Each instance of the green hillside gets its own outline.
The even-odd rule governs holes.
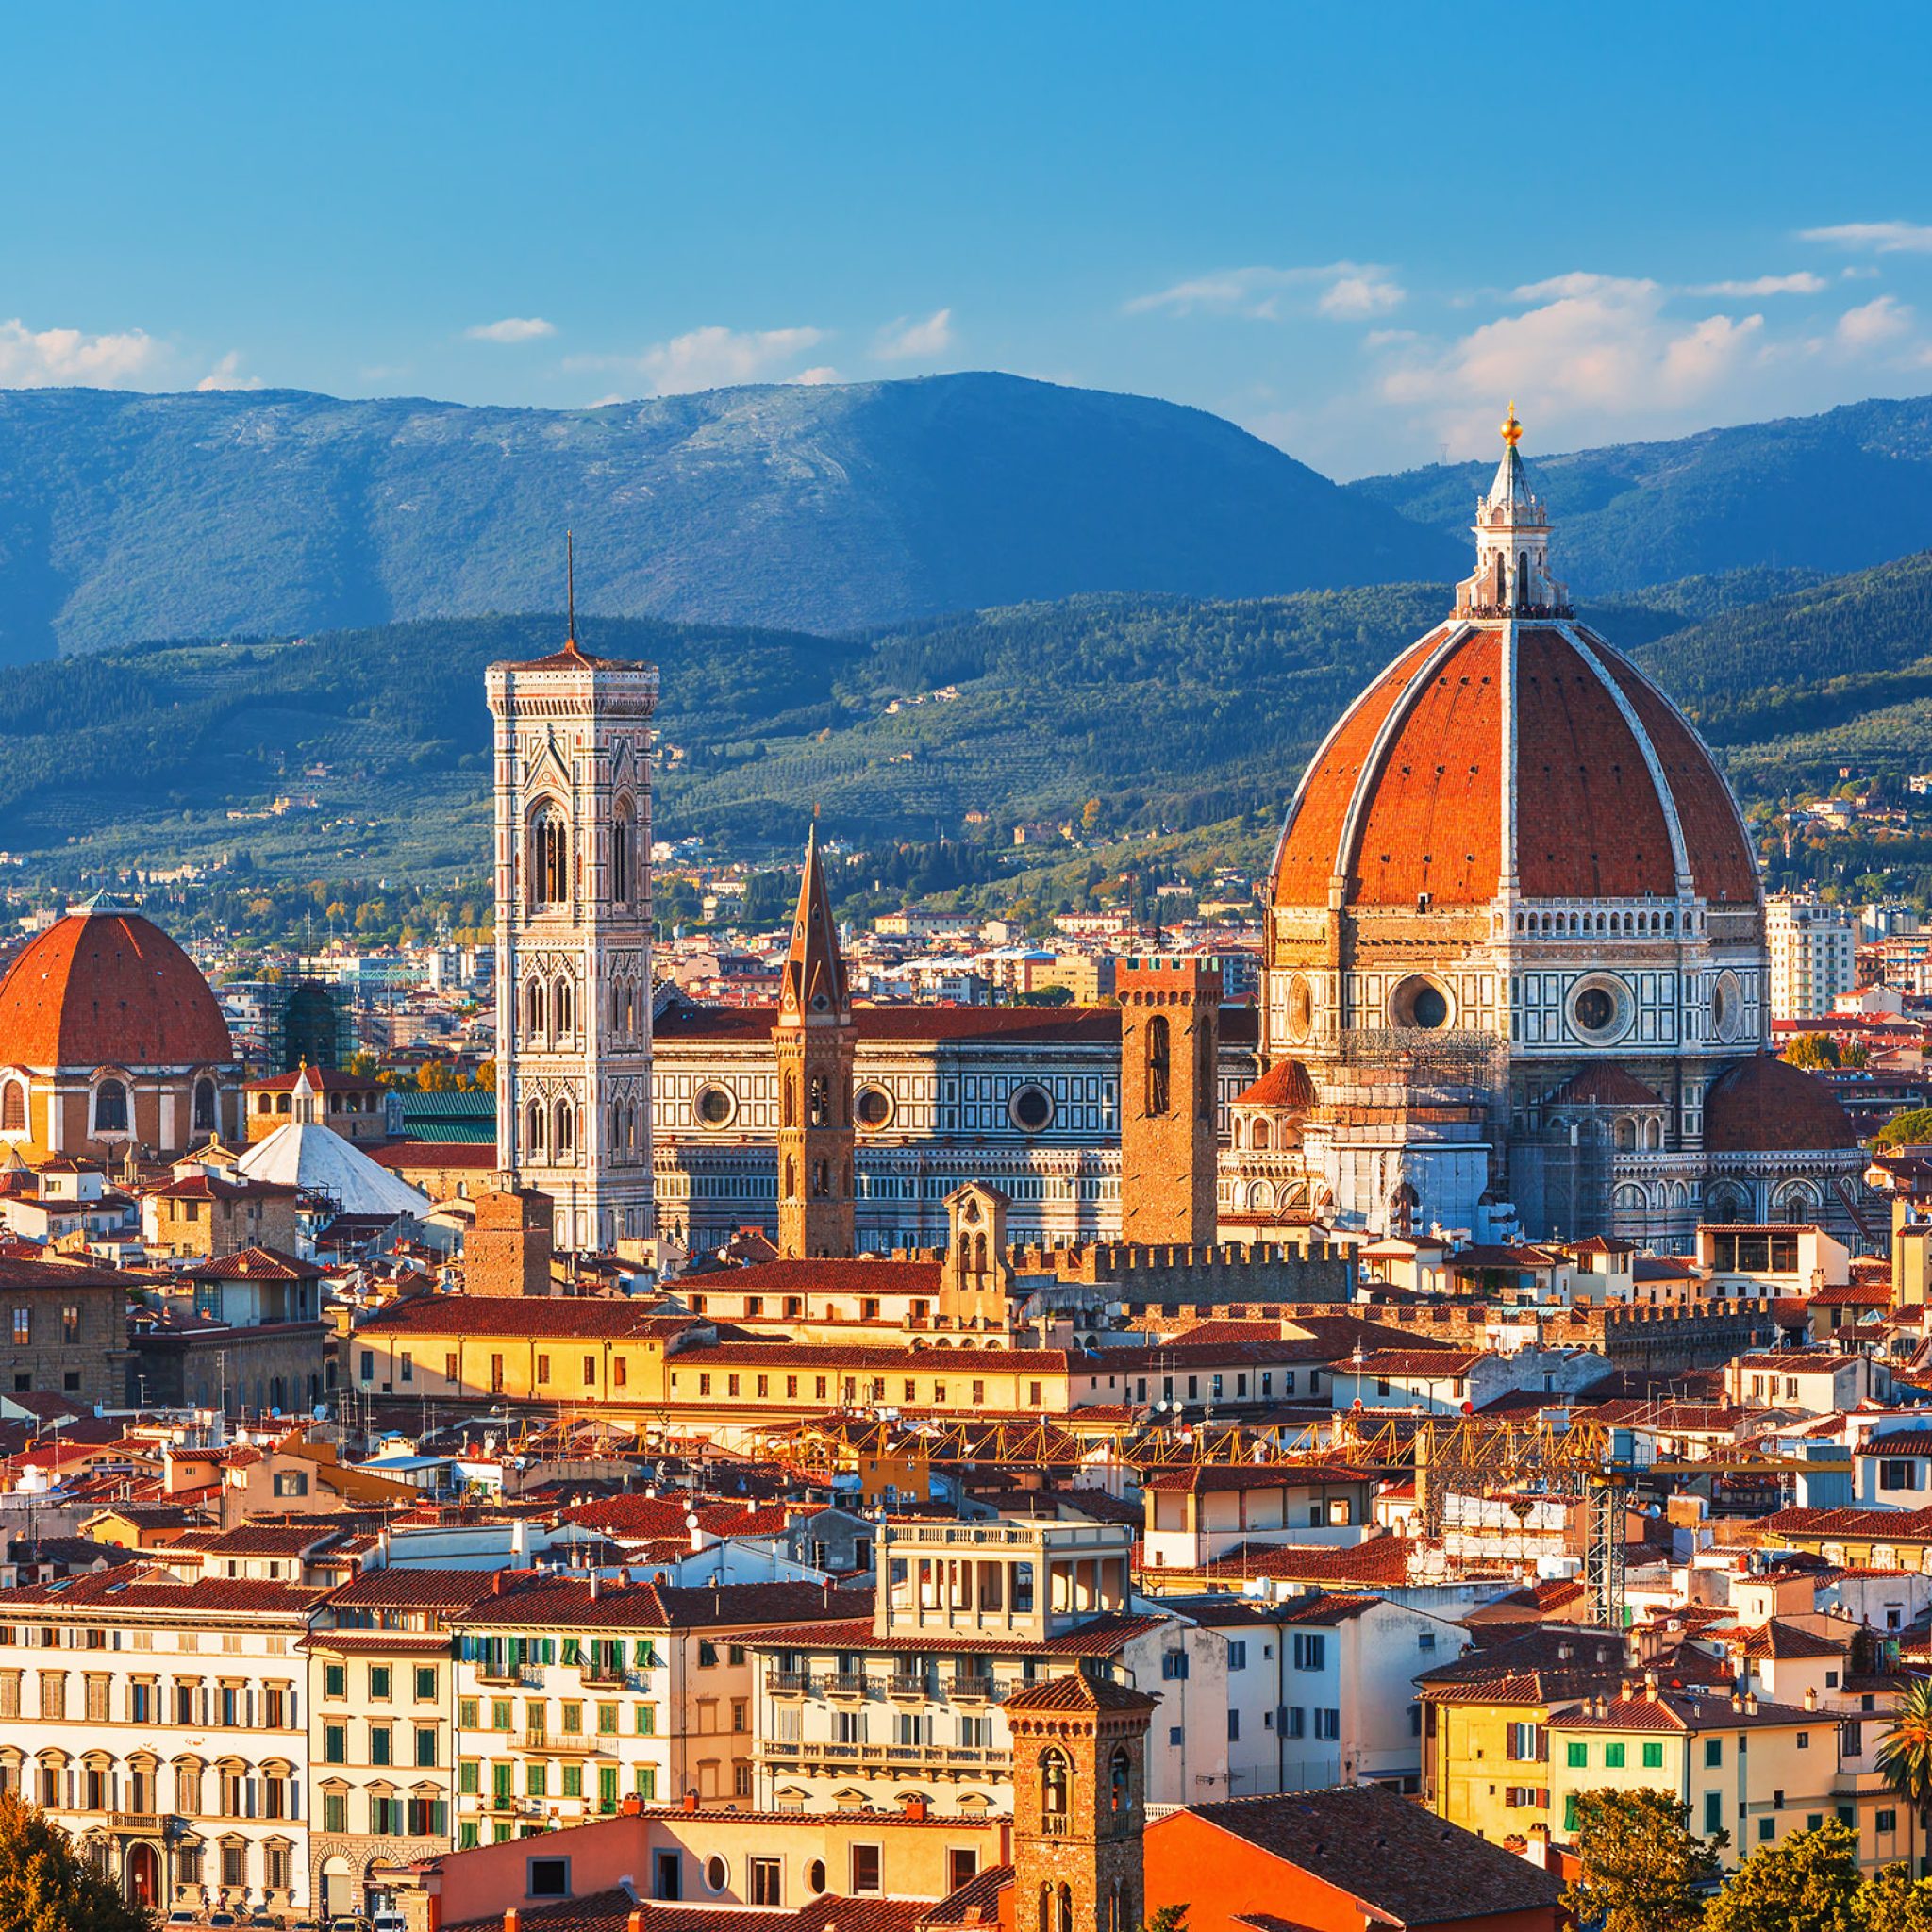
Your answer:
[[[657,661],[662,673],[658,836],[702,838],[710,853],[758,859],[789,854],[815,805],[831,830],[868,844],[958,836],[974,814],[1005,824],[1076,817],[1091,800],[1102,837],[1275,821],[1322,733],[1374,672],[1445,609],[1442,585],[1412,585],[1230,602],[1117,594],[1004,608],[836,641],[790,632],[593,619],[579,624],[589,649]],[[487,844],[488,726],[481,682],[488,662],[552,648],[561,622],[542,616],[401,625],[296,641],[158,645],[18,669],[0,687],[0,846],[46,858],[125,864],[247,848],[262,868],[306,875],[355,864],[425,878],[476,870]],[[1793,573],[1691,579],[1585,609],[1587,618],[1634,653],[1696,717],[1748,792],[1773,795],[1834,777],[1840,761],[1919,769],[1932,712],[1932,554],[1792,590]]]

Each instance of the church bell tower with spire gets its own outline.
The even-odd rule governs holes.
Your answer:
[[[778,1180],[778,1248],[783,1259],[851,1256],[855,1246],[854,1172],[854,1031],[847,981],[829,905],[814,821],[808,839],[792,935],[781,980],[778,1020],[773,1033],[779,1079]]]

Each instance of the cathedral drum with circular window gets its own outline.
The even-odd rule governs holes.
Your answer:
[[[1272,868],[1264,938],[1263,1063],[1294,1060],[1316,1090],[1300,1125],[1307,1165],[1331,1182],[1343,1217],[1378,1230],[1398,1186],[1413,1193],[1417,1224],[1505,1231],[1509,1203],[1528,1234],[1602,1227],[1635,1236],[1688,1237],[1709,1175],[1703,1129],[1707,1096],[1768,1048],[1766,917],[1755,850],[1724,776],[1682,713],[1645,674],[1574,614],[1567,588],[1550,574],[1548,516],[1521,459],[1512,408],[1500,468],[1475,510],[1476,563],[1446,620],[1398,655],[1335,724],[1296,786]],[[1856,1174],[1848,1126],[1806,1108],[1825,1144],[1802,1150],[1827,1204]],[[1751,1183],[1753,1207],[1767,1207],[1778,1177],[1767,1168]]]

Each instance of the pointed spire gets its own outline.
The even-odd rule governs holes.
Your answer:
[[[850,1008],[846,976],[830,906],[819,847],[817,809],[813,809],[791,943],[781,979],[780,1003],[781,1022],[808,1021],[815,1017],[833,1024],[842,1024],[849,1019]]]
[[[1517,417],[1512,399],[1499,432],[1505,441],[1506,449],[1486,501],[1491,509],[1505,507],[1527,512],[1535,507],[1518,446],[1524,428]]]

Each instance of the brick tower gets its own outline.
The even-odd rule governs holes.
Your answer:
[[[564,647],[538,660],[491,664],[487,675],[487,698],[494,723],[498,1163],[508,1188],[534,1188],[551,1198],[558,1248],[608,1251],[655,1234],[651,1136],[651,730],[658,685],[655,666],[586,654],[575,639],[574,594]]]
[[[1209,1245],[1217,1234],[1217,1049],[1222,979],[1216,962],[1193,958],[1159,957],[1121,960],[1115,981],[1122,1020],[1121,1164],[1122,1238],[1131,1243]]]
[[[1014,1803],[1013,1838],[1014,1932],[1134,1932],[1144,1919],[1143,1850],[1146,1737],[1157,1700],[1124,1685],[1077,1674],[1045,1680],[1018,1690],[1003,1704],[1012,1742]]]
[[[779,1017],[773,1035],[779,1078],[778,1183],[778,1249],[783,1259],[851,1256],[855,1243],[853,1165],[855,1139],[853,1107],[854,1031],[846,977],[829,907],[814,823],[808,840],[794,925],[781,981]]]

